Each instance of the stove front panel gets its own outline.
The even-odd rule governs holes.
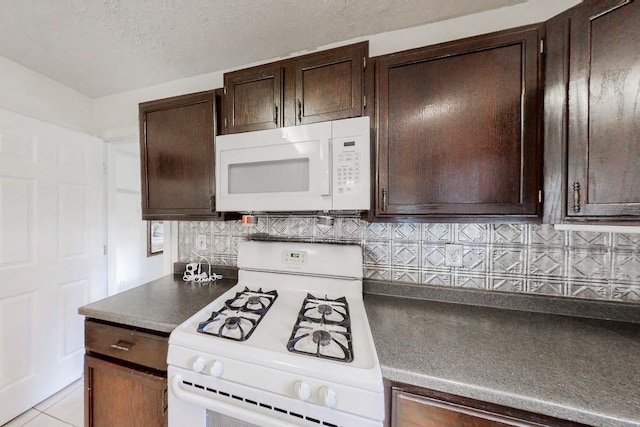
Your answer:
[[[313,378],[306,378],[284,372],[237,365],[227,360],[221,360],[229,372],[230,379],[213,377],[170,366],[168,376],[169,387],[172,399],[195,404],[200,407],[248,422],[256,422],[259,417],[251,415],[256,413],[264,417],[282,421],[269,424],[274,426],[293,425],[319,425],[313,420],[320,420],[320,424],[344,427],[381,427],[384,417],[384,394],[373,393],[342,386],[333,389],[337,396],[336,406],[331,408],[326,406],[322,399],[322,391],[326,384]],[[300,400],[296,394],[296,387],[301,381],[306,382],[312,390],[311,397],[306,401]],[[250,386],[245,385],[247,377],[253,377],[259,374],[267,382],[271,383],[269,387],[256,388],[251,378]],[[267,425],[265,421],[257,425]],[[246,412],[246,417],[241,415]]]

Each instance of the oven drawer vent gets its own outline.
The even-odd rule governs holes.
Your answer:
[[[259,407],[268,410],[289,416],[298,420],[305,420],[313,424],[329,427],[342,427],[340,425],[310,417],[278,407],[246,398],[220,390],[218,390],[188,381],[182,380],[183,385],[197,389],[201,391],[205,391],[212,394],[216,394],[223,397],[240,401],[246,404]]]

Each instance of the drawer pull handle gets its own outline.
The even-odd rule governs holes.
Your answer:
[[[133,344],[123,341],[117,341],[119,342],[115,344],[111,344],[110,347],[117,350],[126,351],[130,351],[130,349]]]

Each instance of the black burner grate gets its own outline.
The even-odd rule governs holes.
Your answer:
[[[260,289],[253,291],[246,287],[243,291],[236,293],[235,297],[225,301],[223,308],[217,311],[213,311],[210,317],[198,325],[197,332],[205,334],[238,341],[246,341],[251,335],[276,300],[278,295],[276,290],[265,292]]]
[[[307,293],[299,313],[287,346],[288,351],[326,359],[347,362],[353,361],[353,351],[352,344],[351,323],[348,304],[345,297],[335,299],[319,298]]]

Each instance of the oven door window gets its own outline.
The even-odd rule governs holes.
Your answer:
[[[217,413],[211,411],[207,411],[207,427],[260,427],[253,424],[251,424]]]

